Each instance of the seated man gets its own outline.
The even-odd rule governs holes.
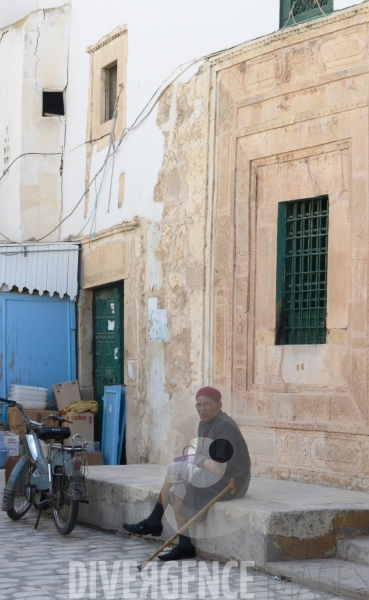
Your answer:
[[[172,503],[178,527],[182,527],[229,484],[230,479],[234,479],[237,491],[233,497],[229,492],[222,497],[220,502],[242,497],[246,494],[250,480],[250,459],[246,443],[237,425],[232,418],[222,411],[221,392],[210,386],[199,389],[196,396],[196,407],[201,420],[198,429],[198,443],[194,463],[175,462],[168,465],[166,478],[153,511],[145,520],[135,524],[123,524],[124,529],[133,534],[159,536],[162,531],[162,517],[170,498]],[[179,538],[179,543],[170,552],[159,555],[159,559],[167,561],[194,557],[195,550],[187,530]]]

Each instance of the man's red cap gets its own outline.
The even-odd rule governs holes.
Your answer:
[[[210,397],[216,401],[220,401],[221,399],[221,394],[219,390],[215,388],[210,386],[206,386],[198,390],[196,397],[197,398],[200,396]]]

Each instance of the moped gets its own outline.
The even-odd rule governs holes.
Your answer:
[[[50,415],[41,423],[31,420],[29,416],[25,414],[22,405],[10,400],[0,398],[0,401],[20,410],[25,427],[25,434],[23,442],[23,453],[10,475],[4,491],[2,508],[12,520],[19,520],[28,512],[32,505],[39,511],[35,528],[37,528],[42,511],[51,508],[55,525],[58,531],[64,535],[71,534],[77,521],[79,502],[87,503],[85,482],[86,466],[83,438],[78,434],[74,435],[71,446],[63,446],[62,442],[72,436],[69,427],[61,426],[45,426],[49,420],[58,420],[60,425],[71,422],[63,418],[55,415]]]

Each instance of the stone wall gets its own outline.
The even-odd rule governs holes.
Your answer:
[[[216,100],[213,116],[216,140],[214,156],[215,180],[214,236],[212,261],[213,295],[212,329],[213,333],[212,381],[231,393],[232,413],[249,438],[255,471],[275,476],[369,489],[369,455],[367,383],[368,309],[367,295],[368,275],[368,34],[369,9],[366,3],[352,10],[281,32],[245,46],[214,61],[214,85]],[[320,345],[275,346],[277,214],[278,202],[318,196],[328,194],[330,210],[328,264],[327,343]]]

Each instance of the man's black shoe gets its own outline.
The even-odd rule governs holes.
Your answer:
[[[180,545],[176,545],[171,551],[159,555],[158,558],[163,561],[175,561],[183,559],[189,559],[195,557],[195,547],[193,546],[187,548]]]
[[[161,535],[162,531],[162,525],[156,526],[151,526],[147,525],[146,520],[140,522],[135,524],[128,524],[124,523],[122,527],[129,532],[134,534],[143,536],[145,535],[149,535],[157,537]]]

